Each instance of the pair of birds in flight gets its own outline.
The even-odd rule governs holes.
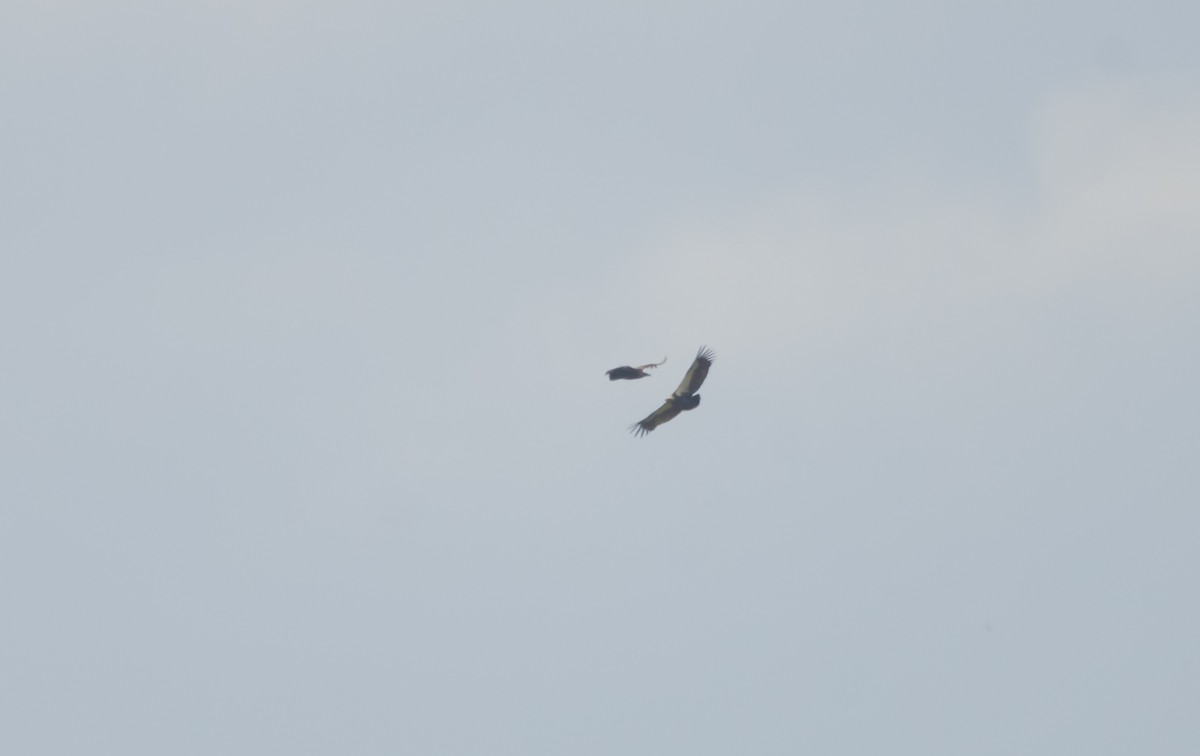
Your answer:
[[[640,437],[672,419],[684,411],[693,409],[699,405],[701,397],[696,393],[704,381],[716,354],[706,347],[702,346],[677,389],[665,401],[661,406],[644,419],[630,427],[631,432]],[[622,366],[606,371],[610,381],[639,379],[650,376],[646,370],[658,367],[667,361],[665,356],[663,361],[634,367]]]

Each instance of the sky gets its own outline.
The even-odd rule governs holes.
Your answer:
[[[1200,467],[1200,47],[1200,8],[1190,2],[536,2],[15,2],[0,6],[0,346],[0,712],[0,751],[24,754],[473,754],[1180,755],[1200,752]],[[672,391],[702,344],[717,352],[698,407],[640,439],[627,431]],[[647,380],[609,383],[606,369],[666,358]]]

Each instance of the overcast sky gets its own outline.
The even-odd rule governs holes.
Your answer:
[[[519,2],[9,2],[0,6],[0,566],[0,751],[13,754],[818,755],[1168,755],[1200,753],[1200,8],[1193,2]],[[670,394],[701,344],[718,353],[698,408],[638,439],[626,431]],[[642,381],[609,383],[604,370],[669,358]]]

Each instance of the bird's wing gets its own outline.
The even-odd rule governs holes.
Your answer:
[[[658,363],[654,363],[641,365],[636,368],[639,370],[643,370],[657,367],[663,364],[667,361],[667,357],[664,357],[663,360]]]
[[[710,367],[715,358],[715,353],[706,347],[701,347],[690,368],[674,393],[677,396],[684,396],[693,394],[700,388],[706,377]]]
[[[644,419],[630,427],[631,432],[638,436],[642,436],[653,430],[658,426],[676,417],[682,410],[672,402],[668,400],[652,413]]]

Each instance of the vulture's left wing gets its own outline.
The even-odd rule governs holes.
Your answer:
[[[664,357],[663,360],[658,363],[654,363],[641,365],[637,366],[637,370],[644,370],[659,367],[667,361],[667,357]]]
[[[715,353],[706,347],[701,347],[690,368],[674,393],[677,396],[688,396],[698,391],[704,381],[715,358]]]

